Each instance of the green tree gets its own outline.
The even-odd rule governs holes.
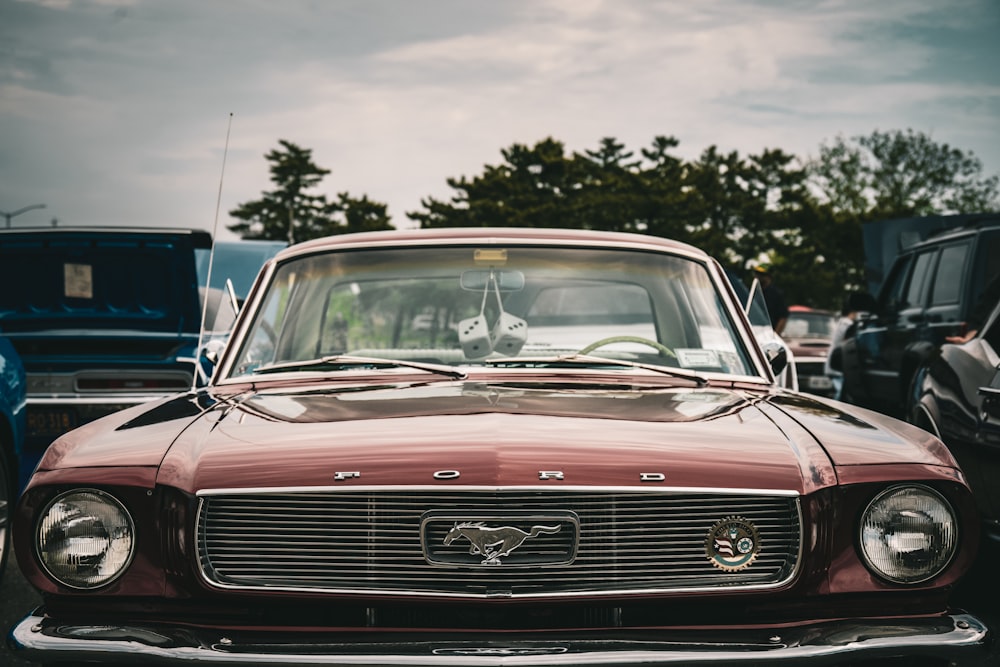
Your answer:
[[[685,182],[689,166],[670,152],[679,146],[678,138],[660,135],[654,138],[650,146],[641,151],[644,160],[639,173],[644,195],[638,214],[637,229],[653,235],[680,240],[688,240],[687,227],[693,215],[692,199]]]
[[[335,202],[330,202],[325,195],[310,193],[331,171],[314,164],[311,151],[286,140],[278,140],[281,148],[269,151],[265,156],[270,164],[271,181],[277,186],[274,190],[263,193],[261,199],[243,203],[228,213],[240,221],[226,227],[246,239],[286,240],[290,244],[318,237],[355,231],[392,229],[386,205],[369,200],[366,195],[359,200],[341,192]]]
[[[580,180],[577,166],[572,159],[567,157],[562,143],[549,138],[539,142],[533,147],[515,144],[501,151],[504,161],[498,165],[486,165],[482,174],[474,177],[448,178],[447,183],[455,192],[448,202],[429,197],[421,202],[425,210],[407,213],[409,218],[420,223],[423,228],[468,226],[475,227],[574,227],[569,201]]]
[[[424,199],[424,210],[406,214],[423,227],[476,226],[521,227],[554,227],[637,232],[671,238],[698,246],[736,270],[745,270],[764,256],[774,265],[789,301],[833,309],[839,308],[846,290],[864,285],[864,255],[860,225],[870,220],[938,213],[956,213],[997,210],[997,177],[982,178],[980,162],[971,154],[935,144],[925,136],[911,131],[875,134],[823,147],[819,159],[806,162],[779,149],[765,149],[760,154],[744,156],[710,146],[695,160],[685,161],[672,154],[679,144],[675,137],[657,136],[638,158],[615,138],[602,138],[597,149],[568,155],[562,143],[550,137],[532,146],[517,144],[501,151],[503,162],[485,166],[482,175],[447,179],[455,194],[448,200]]]
[[[639,167],[640,162],[631,160],[632,154],[613,138],[604,138],[597,150],[567,155],[561,142],[549,138],[530,146],[515,144],[501,151],[503,162],[498,165],[485,165],[482,175],[448,179],[447,183],[455,192],[448,202],[432,198],[422,200],[423,211],[407,212],[408,216],[422,227],[485,226],[510,227],[549,227],[627,231],[647,231],[651,214],[649,209],[650,185],[644,182]]]
[[[713,147],[705,151],[699,160],[688,164],[671,154],[680,143],[673,137],[659,136],[637,157],[615,138],[604,137],[597,148],[567,156],[562,143],[549,138],[532,147],[516,144],[501,151],[504,161],[498,165],[487,165],[481,175],[447,180],[455,193],[449,202],[430,198],[423,201],[425,210],[407,214],[423,227],[476,226],[521,227],[554,227],[636,232],[668,237],[698,245],[732,265],[745,267],[749,260],[774,247],[775,240],[790,224],[786,211],[804,207],[804,170],[792,167],[793,157],[774,150],[744,160],[737,152],[722,155]]]
[[[869,220],[948,214],[997,211],[1000,207],[997,176],[984,177],[981,161],[972,153],[934,142],[929,135],[911,130],[874,133],[849,140],[839,137],[832,144],[821,146],[819,157],[809,164],[811,183],[821,201],[828,203],[838,212]]]
[[[648,184],[641,176],[641,160],[632,160],[633,154],[614,138],[606,137],[601,140],[598,150],[587,150],[582,154],[575,154],[573,160],[581,179],[573,191],[572,209],[577,228],[611,231],[646,232],[649,226],[647,205],[650,195]]]
[[[744,267],[763,254],[773,253],[777,249],[791,249],[801,244],[801,213],[806,205],[805,172],[797,165],[794,157],[779,150],[766,150],[760,154],[743,157],[737,152],[722,154],[714,145],[705,150],[698,159],[685,165],[682,176],[684,199],[681,211],[685,222],[685,239],[727,263]]]
[[[896,218],[995,211],[1000,210],[997,176],[984,177],[980,160],[972,153],[934,142],[928,135],[911,130],[886,132],[879,131],[847,140],[842,137],[821,146],[819,156],[807,163],[808,182],[812,195],[814,224],[805,237],[842,296],[843,292],[865,287],[862,227],[865,223]],[[834,308],[840,305],[831,291],[823,306]],[[809,267],[800,264],[792,270],[803,271]]]
[[[387,212],[387,205],[382,203],[371,200],[365,195],[360,198],[351,197],[346,191],[337,194],[337,200],[328,206],[327,211],[332,223],[319,231],[324,235],[384,230],[391,229],[390,218]]]

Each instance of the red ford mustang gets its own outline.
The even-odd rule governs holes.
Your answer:
[[[548,230],[478,229],[387,232],[322,239],[287,248],[264,266],[207,387],[110,415],[60,437],[51,445],[17,507],[13,534],[20,567],[45,600],[10,632],[10,645],[28,660],[175,664],[524,665],[819,662],[916,657],[924,663],[977,664],[993,640],[980,619],[949,607],[948,594],[970,566],[978,545],[976,507],[962,473],[940,441],[922,430],[862,409],[778,388],[773,380],[783,355],[760,348],[719,264],[696,248],[649,236]]]

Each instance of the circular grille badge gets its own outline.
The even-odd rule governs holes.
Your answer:
[[[749,521],[741,517],[730,516],[719,521],[710,529],[706,538],[706,555],[713,565],[726,572],[736,572],[749,567],[755,559],[760,550],[760,537],[757,528]]]

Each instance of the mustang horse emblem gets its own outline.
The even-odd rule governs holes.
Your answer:
[[[527,532],[515,527],[487,527],[484,522],[457,522],[444,538],[443,542],[446,546],[458,539],[465,538],[471,543],[469,554],[485,556],[480,565],[501,565],[500,557],[505,557],[522,545],[524,541],[543,533],[552,534],[559,533],[561,525],[547,526],[542,525],[534,526]]]

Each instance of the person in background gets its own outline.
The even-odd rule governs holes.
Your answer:
[[[843,342],[847,332],[854,323],[860,310],[860,295],[856,293],[850,293],[841,309],[840,317],[835,324],[832,332],[829,350],[823,371],[832,381],[834,388],[833,399],[841,401],[844,382],[843,373],[832,368],[831,361],[835,352]]]
[[[789,312],[783,292],[774,282],[770,264],[760,264],[753,269],[755,275],[760,283],[765,302],[771,322],[773,328],[778,335],[782,335],[786,324]]]

